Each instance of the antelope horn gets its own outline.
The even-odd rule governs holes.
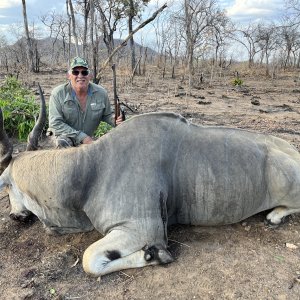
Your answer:
[[[2,109],[0,107],[0,175],[4,171],[9,164],[12,158],[13,146],[13,145],[8,138],[8,137],[4,128],[4,122]]]
[[[38,140],[41,134],[46,123],[46,104],[45,100],[40,84],[38,84],[40,99],[41,103],[39,116],[36,122],[34,127],[28,136],[28,141],[26,150],[29,151],[33,151],[38,149]]]

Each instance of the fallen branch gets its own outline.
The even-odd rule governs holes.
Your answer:
[[[124,40],[121,44],[116,47],[104,62],[100,68],[98,73],[96,77],[96,82],[97,84],[100,80],[102,71],[104,70],[111,60],[111,59],[122,47],[126,46],[128,40],[137,32],[149,23],[153,21],[157,16],[158,14],[164,10],[167,6],[167,4],[164,4],[164,5],[155,12],[154,12],[152,16],[146,20],[130,33]]]
[[[192,247],[188,245],[180,242],[172,239],[168,239],[168,240],[173,242],[176,243],[181,244],[179,245],[185,246],[189,248]]]
[[[293,130],[286,129],[280,128],[276,130],[275,131],[275,132],[280,133],[286,133],[294,135],[300,135],[300,132]]]
[[[199,100],[197,103],[201,105],[208,105],[212,103],[211,101],[205,101]]]

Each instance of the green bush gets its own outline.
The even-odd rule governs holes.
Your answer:
[[[99,126],[98,127],[95,132],[95,137],[100,137],[102,136],[111,130],[113,127],[105,122],[100,122]]]
[[[242,86],[243,84],[243,80],[242,80],[239,78],[234,78],[232,84],[235,86]]]
[[[2,108],[4,119],[4,126],[6,131],[9,136],[16,137],[21,140],[25,140],[35,124],[35,120],[39,113],[39,109],[40,105],[35,100],[34,96],[31,91],[22,86],[22,84],[18,81],[16,77],[10,76],[5,78],[4,84],[0,88],[0,107]]]

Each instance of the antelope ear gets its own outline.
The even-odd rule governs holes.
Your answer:
[[[3,172],[9,164],[12,158],[13,146],[9,139],[8,138],[4,128],[4,122],[2,109],[0,107],[0,174],[4,173]]]
[[[45,126],[46,122],[46,104],[45,100],[40,84],[38,84],[40,99],[41,104],[40,107],[40,111],[39,116],[36,122],[34,127],[28,136],[28,141],[26,150],[29,151],[37,150],[38,148],[38,140]]]

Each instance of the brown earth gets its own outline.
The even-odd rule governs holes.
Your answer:
[[[3,193],[0,202],[0,299],[244,299],[300,299],[300,215],[289,217],[286,223],[276,229],[270,229],[264,225],[265,212],[237,224],[218,227],[173,226],[169,231],[169,239],[170,250],[176,260],[172,264],[118,272],[98,278],[89,277],[83,272],[81,261],[84,250],[93,242],[100,238],[100,234],[95,231],[89,233],[58,236],[46,236],[42,225],[37,219],[28,224],[23,224],[9,219],[9,198]],[[285,139],[300,149],[300,88],[298,74],[286,73],[272,80],[255,73],[243,76],[244,85],[237,89],[230,84],[234,76],[229,74],[204,83],[192,91],[192,96],[186,96],[187,88],[186,81],[159,78],[155,73],[145,77],[136,77],[132,85],[127,82],[128,74],[124,74],[118,78],[120,99],[139,113],[154,111],[173,111],[181,114],[195,124],[227,126],[248,129],[271,134]],[[63,73],[54,72],[37,75],[24,76],[24,81],[31,85],[38,80],[42,85],[47,98],[51,89],[66,79]],[[107,77],[101,82],[112,98],[111,78]],[[25,145],[15,144],[15,152],[23,151]]]

